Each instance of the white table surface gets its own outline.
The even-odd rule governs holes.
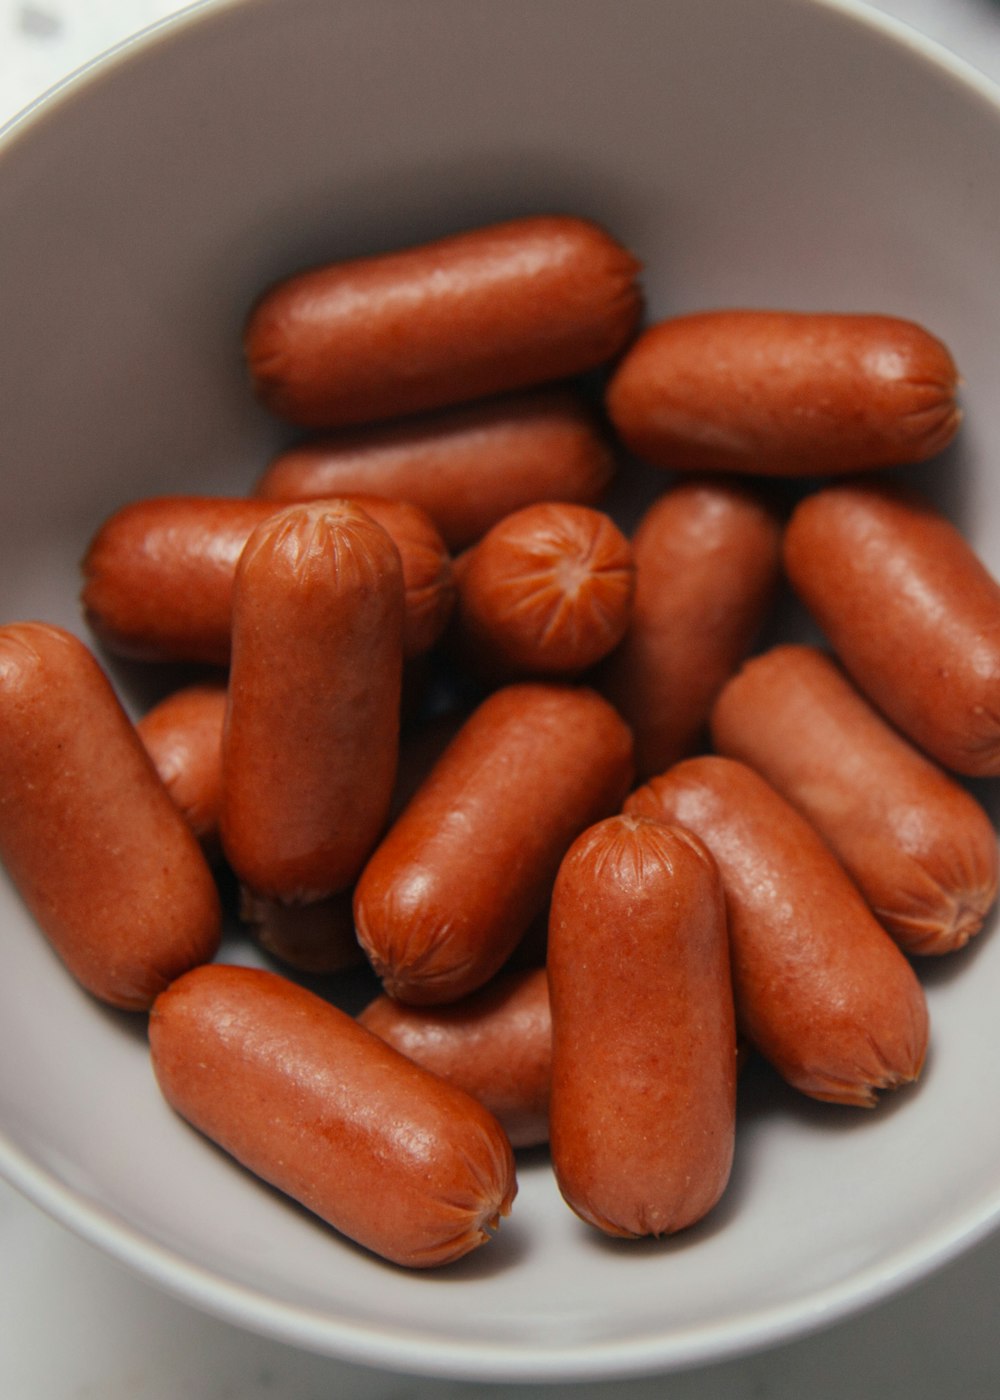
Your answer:
[[[346,1365],[245,1333],[173,1300],[83,1243],[0,1182],[0,1400],[260,1400],[314,1400],[334,1396],[357,1400],[462,1400],[494,1394],[551,1400],[641,1400],[666,1394],[673,1400],[868,1400],[996,1400],[1000,1393],[1000,1236],[891,1301],[813,1336],[740,1360],[665,1377],[605,1384],[562,1386],[493,1386],[422,1380]],[[168,0],[0,0],[0,123],[101,51],[180,7]],[[872,5],[935,38],[1000,83],[1000,0],[882,0]]]

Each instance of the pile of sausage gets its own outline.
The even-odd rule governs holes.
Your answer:
[[[131,723],[92,652],[68,633],[37,622],[0,628],[0,854],[64,964],[96,998],[149,1014],[154,1073],[171,1106],[245,1165],[372,1251],[410,1267],[446,1263],[489,1239],[516,1194],[514,1148],[548,1141],[560,1191],[579,1216],[615,1236],[665,1235],[700,1220],[725,1190],[734,1151],[738,1048],[753,1047],[794,1087],[815,1098],[862,1106],[918,1077],[928,1044],[927,1007],[911,958],[957,950],[980,928],[997,894],[997,840],[986,813],[954,775],[1000,774],[1000,589],[951,524],[926,502],[873,471],[937,455],[959,429],[955,366],[943,344],[915,324],[885,316],[726,311],[677,317],[643,329],[638,263],[605,231],[583,219],[539,216],[291,276],[251,310],[244,345],[255,392],[269,411],[314,434],[280,454],[246,499],[168,497],[129,503],[102,525],[85,555],[82,607],[97,640],[116,654],[219,668]],[[625,453],[673,473],[629,540],[599,505]],[[242,917],[283,971],[220,965],[217,867],[236,873]],[[779,644],[753,655],[783,572],[830,645]],[[297,972],[335,974],[367,959],[384,992],[356,1019],[302,985]],[[798,478],[793,510],[772,495],[766,477]]]

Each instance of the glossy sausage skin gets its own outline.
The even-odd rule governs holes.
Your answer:
[[[750,765],[803,814],[829,843],[883,925],[906,952],[913,954],[942,954],[963,946],[979,929],[996,896],[998,877],[997,836],[985,811],[968,792],[904,740],[866,702],[832,659],[813,647],[788,644],[752,659],[724,688],[712,712],[712,737],[716,751]]]
[[[512,512],[542,499],[595,505],[614,474],[614,457],[606,436],[581,396],[564,387],[511,395],[388,424],[349,430],[287,449],[273,461],[257,485],[255,494],[271,500],[286,501],[369,494],[410,502],[427,511],[450,550],[459,550],[475,542],[496,522]]]
[[[737,472],[777,476],[829,475],[922,461],[942,451],[957,432],[961,416],[956,403],[957,370],[946,346],[915,323],[887,316],[734,310],[697,313],[662,322],[643,333],[622,361],[607,390],[608,413],[626,447],[651,464],[676,470]]]
[[[630,618],[635,571],[628,542],[607,514],[586,507],[562,503],[538,503],[516,512],[493,527],[484,538],[456,561],[457,602],[454,622],[459,647],[476,671],[499,678],[526,676],[573,677],[601,659],[620,641]]]
[[[550,1152],[561,1193],[576,1213],[606,1233],[632,1238],[677,1232],[703,1217],[719,1199],[729,1179],[735,1136],[736,1036],[723,893],[715,863],[702,843],[688,832],[644,817],[616,816],[597,824],[578,838],[563,861],[554,889],[550,919],[548,964],[553,1032]]]
[[[806,497],[794,511],[785,536],[785,565],[791,583],[828,638],[835,653],[858,687],[903,733],[946,768],[968,776],[1000,775],[1000,587],[953,524],[918,494],[884,485],[836,486]]]
[[[241,891],[240,919],[250,926],[257,941],[265,951],[283,965],[309,975],[329,975],[349,970],[365,962],[354,931],[351,891],[345,891],[311,903],[290,905],[281,901],[257,896],[244,887]]]
[[[336,427],[398,417],[565,378],[596,367],[621,351],[633,332],[641,310],[636,260],[598,225],[565,215],[515,219],[392,253],[329,265],[293,276],[268,291],[253,309],[243,339],[253,385],[262,403],[281,418],[308,427]]]
[[[515,1148],[541,1144],[548,1140],[548,1114],[551,1068],[551,1025],[547,979],[544,967],[527,972],[501,974],[477,992],[444,1007],[416,1008],[398,1002],[383,994],[370,1003],[358,1017],[360,1023],[411,1059],[472,1095],[497,1117]]]
[[[71,973],[95,996],[116,1007],[143,1011],[173,978],[214,956],[219,943],[221,911],[213,878],[197,841],[167,792],[102,670],[84,645],[64,630],[38,622],[0,628],[0,857],[33,916]]]
[[[867,1107],[875,1104],[878,1090],[894,1088],[918,1078],[928,1042],[927,1011],[922,989],[904,955],[875,920],[858,891],[821,838],[805,820],[755,772],[733,759],[710,756],[687,760],[629,796],[625,810],[681,824],[700,837],[716,859],[726,895],[737,1018],[748,1039],[791,1085],[814,1098]]]
[[[113,651],[144,660],[175,660],[227,665],[230,654],[233,585],[237,562],[253,529],[282,508],[270,501],[204,497],[160,497],[134,502],[112,515],[95,535],[82,564],[84,583],[81,599],[88,624],[102,643]],[[404,641],[407,657],[428,651],[443,631],[455,602],[450,557],[430,519],[417,507],[376,497],[354,497],[353,503],[362,507],[392,537],[402,560],[406,603]]]
[[[631,620],[621,644],[601,669],[596,683],[629,722],[635,735],[637,769],[642,778],[658,773],[694,750],[704,733],[711,705],[720,688],[749,652],[775,593],[780,572],[781,524],[776,511],[757,493],[740,483],[710,480],[683,482],[655,501],[639,524],[632,541],[637,578]]]
[[[307,904],[344,890],[354,881],[386,822],[397,765],[402,652],[403,591],[399,555],[388,535],[361,510],[344,502],[293,505],[266,520],[251,536],[238,564],[234,597],[233,650],[223,742],[222,844],[234,871],[253,893],[291,904]]]
[[[412,1063],[331,1004],[272,972],[215,964],[181,978],[156,1000],[149,1023],[153,1069],[166,1100],[179,1114],[254,1173],[301,1203],[343,1234],[392,1262],[419,1269],[448,1263],[486,1242],[509,1209],[516,1190],[513,1154],[500,1125],[475,1100]]]
[[[632,775],[632,736],[613,708],[592,691],[539,683],[512,685],[494,692],[471,715],[368,862],[355,892],[355,922],[360,941],[389,995],[414,1005],[453,1001],[481,986],[500,968],[547,900],[562,855],[579,831],[619,807]]]
[[[221,745],[226,703],[226,687],[222,682],[191,685],[170,694],[141,717],[136,727],[140,737],[171,797],[186,819],[205,850],[213,855],[219,851],[219,829],[222,799],[222,768]]]

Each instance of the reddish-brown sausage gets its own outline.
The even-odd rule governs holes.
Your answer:
[[[546,973],[543,967],[526,973],[502,973],[485,987],[458,1002],[431,1008],[415,1008],[398,1002],[383,994],[370,1003],[357,1018],[362,1024],[411,1059],[472,1095],[497,1117],[515,1148],[542,1144],[548,1139],[548,1114],[551,1062],[551,1023]]]
[[[908,953],[939,954],[961,947],[979,930],[998,890],[998,841],[986,812],[968,793],[891,729],[857,692],[831,658],[809,646],[781,646],[751,660],[722,690],[711,717],[715,749],[754,768],[818,829],[858,885],[880,922]]]
[[[499,679],[523,675],[572,677],[598,661],[619,643],[630,618],[635,570],[628,542],[607,515],[587,507],[562,503],[542,503],[526,507],[501,521],[456,562],[457,603],[454,621],[458,645],[468,662],[479,672]]]
[[[471,545],[506,514],[543,499],[594,505],[611,480],[615,464],[608,440],[582,398],[568,388],[535,391],[463,406],[399,422],[347,431],[288,449],[274,460],[256,487],[256,495],[280,501],[369,494],[411,502],[425,510],[452,551]]]
[[[145,660],[179,660],[227,665],[230,654],[233,585],[237,562],[252,531],[280,508],[270,501],[200,497],[162,497],[134,502],[112,515],[95,535],[83,562],[82,608],[95,635],[113,651]],[[404,637],[406,656],[415,656],[427,650],[441,635],[455,602],[450,557],[430,519],[417,507],[376,497],[354,497],[353,503],[362,507],[392,538],[402,561],[406,603]]]
[[[386,822],[397,763],[402,650],[403,593],[399,554],[386,533],[364,511],[347,503],[326,502],[290,506],[264,521],[252,534],[238,564],[233,605],[233,649],[223,747],[222,841],[231,866],[252,892],[288,903],[311,903],[347,888],[353,882]]]
[[[825,633],[840,661],[857,685],[902,732],[949,770],[972,776],[1000,775],[1000,587],[955,527],[917,493],[872,484],[832,487],[807,497],[794,511],[785,538],[785,565],[792,584]]]
[[[701,842],[687,832],[644,817],[615,816],[580,835],[561,864],[552,899],[548,961],[553,1039],[550,1138],[553,1165],[561,1192],[576,1214],[607,1233],[631,1238],[676,1232],[703,1217],[719,1199],[729,1179],[735,1136],[736,1039],[723,892],[715,863]]]
[[[659,498],[645,514],[631,542],[637,573],[631,620],[623,641],[602,669],[598,685],[624,715],[635,733],[637,771],[644,777],[660,772],[692,751],[703,734],[712,702],[722,685],[749,652],[775,591],[780,571],[781,526],[776,512],[751,490],[741,484],[711,481],[683,483]]]
[[[261,947],[280,962],[301,972],[313,975],[329,975],[364,964],[364,957],[354,931],[351,890],[345,891],[311,903],[290,905],[281,901],[257,896],[244,887],[241,891],[239,916],[251,929]]]
[[[513,1154],[499,1123],[475,1100],[405,1058],[336,1007],[272,972],[216,964],[186,975],[156,1000],[149,1023],[153,1068],[164,1097],[177,1112],[246,1167],[317,1214],[344,1235],[393,1262],[414,1268],[448,1264],[487,1241],[510,1208],[516,1189]]]
[[[961,416],[955,399],[958,372],[946,347],[919,325],[888,316],[739,310],[698,313],[668,320],[647,330],[625,356],[609,386],[606,403],[614,426],[629,449],[652,464],[678,470],[742,472],[778,476],[839,474],[924,460],[941,451],[957,432]]]
[[[221,742],[226,704],[226,686],[221,683],[205,683],[186,687],[169,695],[145,714],[136,725],[140,737],[170,795],[207,851],[214,855],[218,852],[222,796]]]
[[[718,863],[726,897],[737,1015],[747,1037],[792,1085],[814,1098],[872,1107],[878,1090],[895,1088],[919,1076],[928,1039],[927,1011],[922,989],[904,955],[877,923],[852,882],[814,829],[756,773],[737,761],[713,756],[689,759],[629,796],[625,810],[681,824],[702,838]]]
[[[69,970],[92,994],[117,1007],[144,1010],[173,978],[214,956],[219,942],[221,911],[213,878],[195,837],[168,794],[105,675],[85,646],[66,631],[37,622],[0,628],[0,857],[32,914]]]
[[[545,216],[519,219],[458,234],[401,251],[329,265],[288,278],[266,293],[253,309],[243,338],[247,360],[257,396],[276,415],[308,427],[336,427],[397,417],[564,378],[598,366],[619,352],[633,333],[641,310],[636,260],[598,225],[575,217]]]
[[[579,831],[618,808],[632,775],[632,735],[612,707],[590,690],[543,684],[520,684],[494,691],[469,718],[369,861],[355,891],[355,922],[360,941],[389,995],[417,1005],[453,1001],[482,985],[500,968],[546,900],[561,857]]]

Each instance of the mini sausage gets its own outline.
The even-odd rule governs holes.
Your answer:
[[[359,939],[388,995],[416,1005],[455,1001],[483,984],[499,969],[546,903],[561,857],[579,831],[618,808],[632,777],[632,741],[628,728],[610,705],[590,690],[536,683],[507,686],[491,694],[471,715],[368,862],[355,891],[355,923]]]
[[[0,628],[0,858],[34,918],[70,972],[97,998],[119,1008],[143,1011],[173,978],[214,956],[220,939],[221,909],[213,878],[197,841],[168,794],[103,671],[83,643],[58,627],[28,622]]]
[[[635,736],[637,770],[642,778],[659,772],[693,751],[703,736],[712,702],[723,684],[750,651],[776,590],[780,572],[781,522],[775,509],[751,488],[733,481],[684,481],[652,503],[631,540],[637,578],[631,619],[621,644],[600,670],[595,683],[630,723]]]
[[[906,958],[876,921],[853,883],[815,830],[755,772],[733,759],[708,756],[686,760],[629,796],[625,811],[681,824],[700,837],[716,859],[726,897],[737,1019],[748,1039],[790,1084],[813,1098],[852,1105],[873,1107],[879,1090],[892,1089],[918,1078],[928,1045],[928,1016],[922,988]]]
[[[448,1005],[429,1008],[408,1007],[383,994],[375,999],[357,1017],[361,1024],[411,1059],[472,1095],[498,1118],[515,1149],[547,1142],[551,1057],[551,1024],[547,979],[544,967],[521,973],[502,973],[479,991]]]
[[[740,472],[776,476],[840,474],[925,460],[943,450],[957,432],[961,415],[956,402],[957,370],[947,347],[917,324],[889,316],[743,310],[726,310],[679,316],[647,329],[624,357],[608,387],[606,408],[625,446],[651,464],[676,470]]]
[[[343,1234],[393,1263],[420,1268],[447,1264],[488,1241],[511,1206],[516,1190],[513,1151],[497,1121],[475,1100],[405,1058],[337,1007],[272,972],[215,964],[182,977],[155,1001],[150,1020],[151,1059],[159,1087],[173,1109],[248,1169],[302,1204]]]
[[[226,704],[226,686],[222,683],[203,683],[189,686],[170,694],[141,717],[136,726],[140,737],[170,795],[206,851],[214,856],[219,850],[219,829],[222,799],[222,772],[221,743]]]
[[[290,905],[281,901],[257,896],[244,887],[240,893],[239,918],[250,927],[255,938],[266,953],[288,967],[309,975],[330,975],[346,971],[364,964],[364,958],[354,931],[351,890],[345,891],[311,903]]]
[[[268,291],[253,308],[243,338],[252,383],[261,402],[277,416],[307,427],[340,427],[417,413],[572,376],[600,365],[618,353],[632,335],[641,311],[636,260],[601,228],[586,220],[562,215],[519,218],[399,251],[328,265],[289,278]]]
[[[551,1156],[560,1191],[575,1213],[606,1233],[630,1238],[673,1233],[698,1221],[716,1204],[729,1179],[735,1141],[736,1037],[723,892],[715,863],[702,843],[688,832],[645,817],[613,816],[582,834],[566,855],[556,880],[550,917],[549,962],[552,1026]]]
[[[915,492],[870,483],[833,487],[806,497],[794,511],[784,541],[785,566],[792,585],[819,624],[851,678],[885,716],[945,768],[970,776],[1000,775],[1000,587],[953,524]]]
[[[716,750],[751,766],[802,813],[828,842],[888,932],[909,954],[941,954],[962,947],[980,928],[998,892],[998,842],[988,815],[973,797],[891,729],[854,688],[834,661],[812,646],[779,646],[751,660],[723,689],[712,714],[712,736]]]
[[[287,449],[272,462],[256,486],[255,495],[280,502],[368,494],[414,503],[428,513],[450,550],[459,550],[477,541],[497,520],[540,499],[594,505],[611,481],[616,467],[611,447],[595,415],[579,394],[562,387],[532,391],[462,406],[398,422],[346,431]]]
[[[134,502],[109,517],[92,540],[82,565],[84,583],[81,600],[88,624],[101,642],[113,651],[144,660],[180,660],[225,665],[229,662],[233,587],[237,562],[252,531],[281,507],[269,501],[203,497],[161,497]],[[443,632],[454,603],[451,558],[430,519],[416,506],[374,497],[354,497],[355,501],[391,536],[402,561],[406,603],[404,641],[407,656],[415,656],[429,649]]]
[[[618,644],[629,622],[636,573],[627,540],[607,515],[587,507],[562,503],[542,503],[526,507],[501,521],[456,561],[457,599],[454,624],[458,648],[475,671],[496,678],[523,676],[573,677],[597,662]]]
[[[251,535],[237,567],[233,606],[233,649],[223,741],[223,801],[221,831],[224,850],[235,872],[253,893],[290,904],[308,904],[346,889],[355,879],[386,823],[397,765],[402,654],[403,590],[399,554],[388,535],[363,510],[342,501],[289,506],[263,522]]]

